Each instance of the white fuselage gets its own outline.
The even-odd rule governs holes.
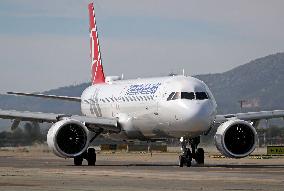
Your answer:
[[[155,139],[176,138],[185,136],[190,137],[198,136],[209,129],[215,118],[217,105],[213,96],[209,89],[204,82],[192,77],[180,76],[170,76],[168,77],[151,78],[143,79],[125,80],[109,81],[111,82],[90,86],[84,91],[81,97],[82,101],[81,106],[82,113],[87,116],[100,117],[117,117],[122,129],[121,133],[117,134],[112,134],[110,138],[126,139],[124,140],[135,139],[144,140]]]

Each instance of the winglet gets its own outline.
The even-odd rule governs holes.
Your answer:
[[[93,3],[90,3],[88,6],[89,13],[90,39],[90,46],[91,52],[90,57],[91,55],[92,69],[92,84],[105,83],[105,77],[102,64],[100,49],[98,35],[95,17],[95,13]]]

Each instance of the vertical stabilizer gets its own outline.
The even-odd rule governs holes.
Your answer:
[[[98,35],[95,17],[95,13],[93,3],[88,4],[89,16],[90,36],[90,46],[91,52],[90,57],[91,55],[92,69],[92,84],[105,83],[105,77],[102,64],[100,49]]]

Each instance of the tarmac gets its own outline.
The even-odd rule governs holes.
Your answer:
[[[123,152],[117,153],[106,152],[97,154],[97,166],[87,166],[85,161],[83,166],[73,166],[73,160],[59,158],[46,150],[21,148],[13,149],[2,149],[0,151],[0,190],[10,191],[19,190],[97,190],[134,191],[132,190],[144,191],[154,190],[158,191],[163,190],[227,190],[231,191],[250,190],[284,190],[284,157],[256,157],[240,159],[217,158],[211,157],[210,153],[206,153],[205,164],[201,166],[194,164],[191,168],[184,167],[182,168],[178,167],[178,153],[153,153],[152,157],[149,153],[127,153]]]

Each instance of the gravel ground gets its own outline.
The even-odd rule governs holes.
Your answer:
[[[210,153],[206,153],[205,166],[199,166],[195,164],[189,168],[182,168],[178,167],[178,153],[153,153],[152,157],[149,153],[98,153],[97,158],[97,166],[91,167],[84,165],[80,167],[75,167],[72,160],[59,158],[46,150],[44,146],[34,148],[0,149],[0,190],[10,191],[11,190],[117,190],[122,190],[127,191],[140,190],[138,191],[161,190],[284,190],[284,157],[274,157],[266,159],[245,158],[241,159],[213,158]]]

